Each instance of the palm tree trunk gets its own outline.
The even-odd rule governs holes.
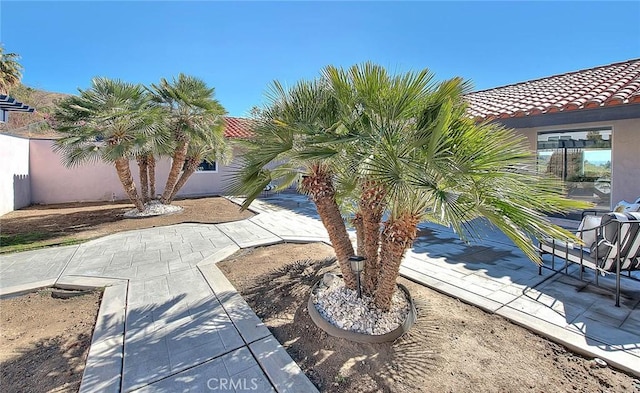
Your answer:
[[[166,204],[170,204],[170,197],[172,194],[178,179],[179,174],[183,167],[186,157],[189,143],[186,137],[179,140],[178,145],[175,150],[173,156],[173,160],[172,164],[166,183],[164,191],[161,198],[161,203]]]
[[[365,182],[362,186],[363,191],[359,203],[360,214],[362,218],[363,240],[364,244],[363,248],[365,260],[365,276],[363,289],[366,294],[373,295],[377,288],[380,269],[380,259],[379,255],[381,222],[384,209],[384,201],[385,193],[383,188],[371,182]]]
[[[115,162],[116,171],[126,193],[131,201],[139,211],[144,211],[144,205],[141,198],[138,195],[135,184],[132,177],[129,164],[129,160],[126,158],[118,158]]]
[[[336,255],[346,287],[353,290],[357,289],[356,280],[355,276],[350,267],[349,258],[354,255],[353,247],[349,238],[344,221],[340,213],[335,197],[335,191],[330,174],[325,171],[320,165],[316,164],[311,167],[311,175],[304,178],[302,182],[302,187],[309,195],[316,206],[319,215],[327,231]]]
[[[148,186],[148,165],[146,155],[140,155],[136,157],[139,169],[140,183],[141,190],[140,190],[142,201],[145,203],[149,201]]]
[[[407,214],[395,220],[390,220],[385,223],[381,236],[381,249],[380,253],[381,267],[381,271],[378,282],[378,286],[374,298],[375,305],[380,309],[385,311],[389,310],[391,304],[391,300],[396,288],[396,279],[399,273],[399,268],[406,249],[411,246],[417,234],[417,225],[419,221],[416,217]]]
[[[177,182],[172,193],[168,202],[171,203],[175,197],[178,191],[182,188],[189,178],[196,170],[201,161],[198,157],[187,157],[185,168]]]
[[[156,198],[155,175],[155,158],[153,154],[149,154],[147,157],[148,172],[149,188],[149,193],[150,199],[154,199]]]

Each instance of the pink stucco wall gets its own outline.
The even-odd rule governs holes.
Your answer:
[[[116,199],[127,199],[113,167],[105,164],[86,165],[70,169],[63,166],[58,155],[52,151],[53,140],[30,140],[30,162],[31,194],[32,202],[44,204],[77,201],[96,201]],[[632,201],[640,196],[640,157],[638,151],[640,139],[640,119],[588,123],[580,123],[558,126],[527,128],[515,130],[527,137],[532,151],[536,150],[537,133],[547,131],[580,129],[598,127],[611,127],[613,131],[612,162],[612,193],[611,200],[613,205],[622,200]],[[225,193],[227,179],[235,163],[227,166],[219,165],[217,173],[194,173],[178,195],[180,196],[213,195]],[[162,192],[170,164],[170,160],[166,159],[158,163],[156,177],[158,193]],[[137,165],[133,162],[131,166],[134,178],[138,183]],[[238,152],[234,150],[234,157],[239,156]]]
[[[62,164],[60,156],[52,150],[53,140],[30,140],[31,185],[32,203],[37,204],[45,204],[82,201],[122,200],[127,198],[122,186],[117,176],[114,166],[102,163],[88,164],[72,168],[67,168]],[[228,166],[218,165],[217,173],[205,172],[193,174],[177,196],[216,195],[223,194],[226,186],[226,178],[231,170],[233,164]],[[164,186],[170,166],[170,159],[164,159],[157,163],[156,172],[157,193],[164,191]],[[135,182],[139,185],[138,167],[134,160],[131,164],[131,169]]]

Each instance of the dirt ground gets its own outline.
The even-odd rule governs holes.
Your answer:
[[[102,295],[100,291],[68,299],[53,299],[49,291],[45,290],[13,298],[0,300],[0,391],[5,393],[78,392]]]
[[[217,223],[240,220],[254,215],[248,211],[240,212],[238,205],[220,197],[201,198],[176,200],[173,204],[183,207],[183,211],[170,215],[136,219],[129,219],[122,217],[125,212],[134,208],[132,204],[125,202],[112,202],[73,203],[46,205],[35,205],[8,213],[0,217],[0,230],[1,234],[0,251],[5,252],[15,251],[50,245],[90,239],[127,230],[147,228],[187,222],[196,223]]]
[[[409,288],[419,310],[418,322],[405,337],[392,344],[360,344],[329,336],[312,323],[306,308],[310,288],[326,271],[337,271],[332,248],[321,244],[302,245],[285,244],[240,251],[218,265],[316,386],[323,392],[607,392],[640,392],[640,380],[608,367],[596,368],[592,360],[581,357],[506,320],[404,279],[398,280]]]
[[[593,368],[594,363],[501,318],[406,280],[400,279],[411,291],[419,310],[419,322],[403,339],[391,344],[359,344],[329,336],[314,325],[305,308],[311,286],[327,271],[336,271],[332,248],[321,244],[286,244],[240,251],[229,259],[218,264],[313,382],[324,392],[558,392],[640,392],[640,381],[611,368]],[[47,291],[0,301],[0,392],[70,392],[78,389],[99,304],[100,293],[64,300],[50,298]],[[36,206],[12,212],[0,217],[2,241],[1,250],[8,251],[7,240],[13,241],[14,246],[41,246],[93,238],[121,231],[187,222],[211,223],[232,221],[249,217],[251,212],[240,212],[236,205],[222,198],[201,198],[175,201],[185,209],[180,214],[142,219],[124,219],[122,214],[134,206],[127,203],[90,203]]]

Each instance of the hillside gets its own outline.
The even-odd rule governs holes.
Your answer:
[[[66,94],[45,91],[33,88],[24,85],[20,85],[10,90],[9,95],[13,98],[36,109],[36,111],[32,113],[10,112],[8,123],[0,123],[0,132],[33,138],[50,138],[59,136],[56,132],[50,129],[45,120],[48,113],[52,111],[57,101],[67,96]]]

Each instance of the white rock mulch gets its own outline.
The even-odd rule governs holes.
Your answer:
[[[169,214],[176,213],[184,209],[179,206],[171,205],[167,205],[163,204],[156,200],[146,203],[144,211],[139,211],[135,209],[130,210],[124,213],[124,217],[129,218],[141,218]]]
[[[393,296],[391,307],[387,313],[376,308],[371,297],[363,295],[361,299],[357,297],[357,292],[346,288],[342,279],[334,274],[327,273],[318,287],[312,294],[312,300],[321,316],[330,323],[339,328],[359,333],[374,335],[381,335],[392,331],[400,326],[408,317],[410,306],[409,301],[403,291],[398,288]]]

